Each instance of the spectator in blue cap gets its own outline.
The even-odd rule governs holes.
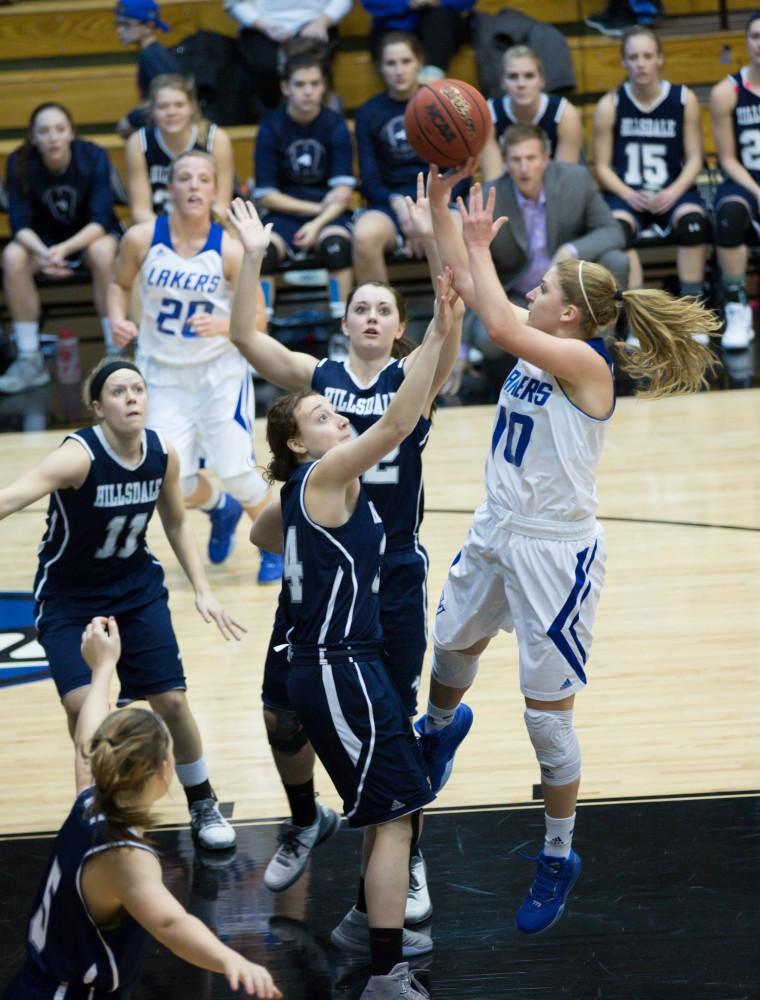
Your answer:
[[[157,32],[169,32],[170,28],[161,18],[159,5],[153,0],[119,0],[115,9],[117,34],[122,45],[135,45],[139,47],[137,84],[142,102],[146,101],[151,81],[157,76],[163,74],[181,74],[181,68],[174,54],[162,46],[157,39]],[[148,118],[147,104],[143,103],[122,117],[117,125],[117,133],[125,138],[145,124]]]

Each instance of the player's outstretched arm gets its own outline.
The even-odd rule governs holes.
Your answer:
[[[261,264],[270,240],[271,224],[263,226],[252,202],[237,198],[233,202],[227,217],[235,228],[243,245],[244,254],[232,304],[230,323],[230,338],[241,353],[265,379],[288,391],[297,391],[310,387],[317,359],[303,353],[290,351],[271,336],[262,333],[257,327],[257,301]],[[265,323],[259,322],[261,328]]]
[[[195,537],[188,519],[179,488],[179,459],[173,448],[169,447],[169,455],[166,473],[156,506],[167,538],[187,578],[194,590],[196,608],[206,623],[214,621],[224,638],[239,640],[246,629],[236,621],[214,597],[207,579]]]
[[[163,884],[159,862],[154,855],[140,849],[118,849],[105,852],[98,871],[100,878],[96,889],[108,890],[141,926],[174,954],[193,965],[224,975],[233,991],[242,988],[247,996],[256,996],[265,1000],[278,1000],[282,996],[265,967],[251,962],[221,942],[205,924],[187,912]]]
[[[92,678],[78,717],[74,736],[75,750],[75,779],[77,794],[92,783],[88,756],[91,739],[98,727],[109,711],[109,693],[111,681],[121,654],[121,641],[115,618],[99,616],[92,619],[82,634],[81,653],[92,673]]]
[[[37,466],[25,473],[14,482],[0,489],[0,520],[59,489],[80,487],[86,478],[90,467],[90,459],[82,447],[73,440],[66,440],[59,448],[45,457]]]

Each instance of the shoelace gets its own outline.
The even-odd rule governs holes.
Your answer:
[[[307,847],[299,838],[299,833],[296,828],[291,826],[278,834],[279,850],[296,858],[299,856],[299,848],[306,851]]]
[[[558,882],[562,875],[563,859],[559,858],[555,859],[556,863],[547,861],[539,855],[533,856],[520,852],[520,856],[537,864],[538,868],[530,893],[531,897],[535,900],[542,903],[550,901],[556,897]]]
[[[209,804],[204,804],[202,808],[198,810],[200,825],[204,827],[217,826],[225,826],[226,824],[224,819],[219,812],[214,802]]]

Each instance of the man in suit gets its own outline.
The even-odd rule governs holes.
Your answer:
[[[506,129],[503,137],[506,170],[502,177],[485,185],[485,195],[494,186],[496,190],[495,217],[508,216],[510,225],[503,226],[491,244],[492,255],[502,283],[514,305],[527,305],[526,294],[538,285],[549,267],[569,257],[598,262],[611,270],[621,288],[627,287],[628,264],[621,230],[595,185],[591,174],[586,166],[554,161],[549,158],[546,133],[534,124],[515,124]],[[506,365],[511,366],[511,358],[491,344],[478,317],[470,312],[465,321],[463,339],[482,353],[488,363],[486,375],[496,388],[502,383]]]

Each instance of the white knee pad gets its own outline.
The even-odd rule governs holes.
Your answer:
[[[524,713],[525,723],[540,766],[542,781],[548,785],[555,786],[570,784],[581,776],[581,755],[579,743],[573,725],[573,710],[543,711],[528,708]]]
[[[196,475],[180,477],[180,491],[183,498],[185,498],[193,494],[196,490],[198,486],[198,476]]]
[[[260,471],[256,469],[252,469],[242,474],[221,480],[223,490],[231,495],[245,507],[255,506],[263,500],[269,489],[269,485],[264,479]]]
[[[469,687],[474,680],[477,673],[479,661],[479,655],[472,655],[443,649],[435,645],[432,666],[432,677],[446,687],[461,688]]]

